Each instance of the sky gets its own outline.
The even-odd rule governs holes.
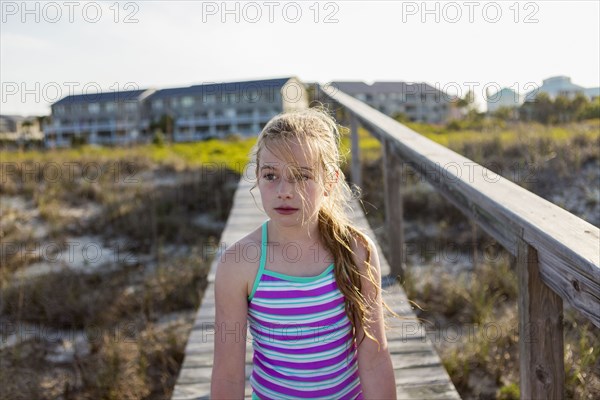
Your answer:
[[[118,1],[0,1],[0,50],[1,114],[48,115],[52,103],[67,95],[141,88],[164,88],[216,82],[227,82],[295,76],[304,81],[326,83],[337,80],[426,82],[448,93],[462,95],[471,87],[480,105],[484,103],[486,87],[493,93],[501,87],[511,87],[522,94],[541,85],[543,79],[558,75],[570,76],[573,83],[586,87],[600,87],[600,1],[295,1]]]

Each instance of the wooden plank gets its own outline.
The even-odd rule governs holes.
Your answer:
[[[416,170],[447,199],[456,206],[515,256],[517,252],[519,240],[523,239],[538,250],[542,280],[565,300],[591,320],[596,326],[600,327],[600,252],[597,247],[600,240],[600,229],[455,152],[428,139],[380,112],[338,90],[323,89],[319,91],[343,106],[358,118],[359,122],[382,141],[389,141],[403,161]]]
[[[521,399],[557,399],[564,398],[564,362],[563,331],[562,327],[563,319],[562,299],[542,282],[539,270],[537,251],[527,243],[521,241],[518,248],[517,267],[519,286],[518,308],[519,316],[519,331],[520,383],[520,393]]]

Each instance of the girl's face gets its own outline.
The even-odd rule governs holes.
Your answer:
[[[299,224],[303,221],[308,222],[316,218],[325,194],[325,190],[321,184],[320,174],[324,174],[322,169],[317,162],[311,159],[307,153],[306,148],[301,142],[294,142],[289,144],[292,161],[282,159],[280,154],[275,154],[265,147],[261,150],[260,155],[258,173],[258,184],[264,209],[270,219],[278,221],[287,226]]]

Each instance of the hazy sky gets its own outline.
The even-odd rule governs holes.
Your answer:
[[[330,1],[270,1],[242,2],[171,1],[91,2],[70,1],[42,2],[1,1],[0,56],[1,114],[49,114],[49,104],[70,93],[105,91],[132,88],[187,86],[192,84],[296,76],[305,81],[329,82],[333,80],[395,80],[427,82],[451,93],[463,92],[472,85],[480,102],[486,86],[493,90],[505,85],[524,92],[553,75],[568,75],[574,83],[587,87],[600,86],[600,1],[588,1]]]

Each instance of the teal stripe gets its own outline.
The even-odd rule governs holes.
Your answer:
[[[253,288],[248,298],[250,302],[253,298],[255,293],[259,285],[261,276],[264,272],[265,264],[266,260],[267,240],[267,236],[266,238],[267,233],[266,229],[268,220],[263,223],[262,228],[261,251],[260,265],[254,283]]]
[[[302,283],[313,282],[323,278],[333,270],[334,265],[333,263],[328,266],[329,267],[320,274],[316,276],[305,277],[295,276],[285,274],[269,270],[264,271],[265,274],[271,276],[287,280],[288,281]]]

